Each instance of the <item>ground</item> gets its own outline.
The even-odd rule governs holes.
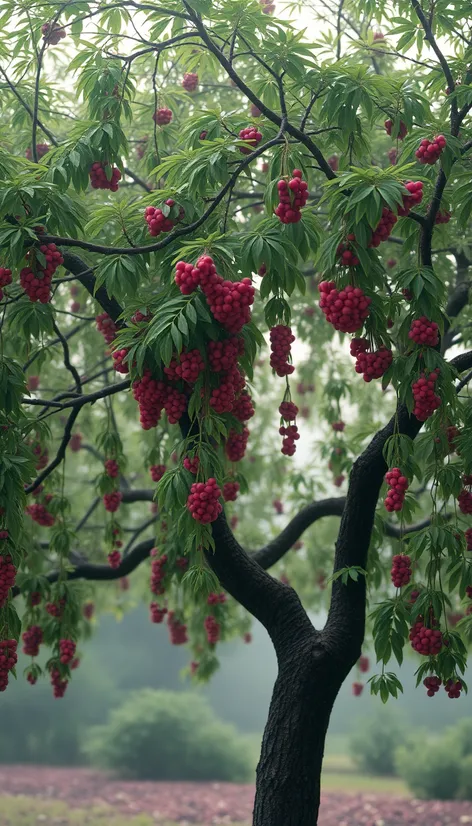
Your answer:
[[[209,826],[234,823],[249,824],[254,790],[250,785],[243,786],[225,783],[151,783],[114,781],[95,771],[83,769],[24,766],[0,766],[0,826],[90,826]],[[325,774],[320,826],[465,826],[472,823],[471,802],[416,801],[406,796],[399,782],[362,777],[347,773]]]

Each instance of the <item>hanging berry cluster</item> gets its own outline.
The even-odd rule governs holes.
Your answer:
[[[111,168],[108,162],[94,162],[90,168],[89,175],[92,188],[96,189],[109,190],[116,192],[119,188],[118,183],[121,179],[122,175],[120,170],[112,165]],[[110,177],[107,177],[107,171],[110,170]]]
[[[184,74],[182,82],[182,86],[186,91],[191,92],[196,91],[197,87],[198,89],[199,79],[198,74],[189,72]]]
[[[297,223],[301,218],[301,209],[306,205],[308,197],[308,185],[306,181],[302,180],[302,171],[296,168],[292,174],[292,178],[288,181],[284,179],[279,180],[277,186],[279,199],[279,203],[274,212],[283,224]]]
[[[396,512],[402,509],[408,484],[408,480],[402,473],[398,467],[394,467],[386,473],[385,478],[388,488],[384,502],[386,510],[390,512]]]
[[[118,332],[118,328],[113,320],[105,311],[95,317],[97,330],[102,334],[107,344],[111,344],[114,340]]]
[[[392,558],[391,577],[392,583],[397,589],[407,585],[410,581],[412,573],[411,568],[411,561],[410,557],[404,554],[397,554]]]
[[[222,511],[222,506],[219,500],[222,494],[221,490],[213,477],[204,482],[198,482],[192,484],[187,501],[187,507],[193,519],[202,524],[207,524],[215,521]]]
[[[429,376],[423,375],[412,385],[412,390],[414,401],[413,415],[420,421],[424,422],[430,417],[441,404],[441,399],[435,392],[435,384],[439,376],[439,369],[430,372]]]
[[[156,110],[153,115],[153,119],[155,123],[159,126],[168,125],[172,120],[173,114],[171,110],[165,107],[161,107]]]
[[[144,374],[141,378],[134,381],[132,386],[134,398],[139,404],[141,426],[145,431],[156,426],[164,409],[170,423],[176,423],[182,417],[187,405],[186,396],[170,385],[153,378],[149,370],[145,370]]]
[[[292,456],[296,451],[296,442],[300,437],[296,423],[285,426],[282,422],[278,433],[283,436],[281,451],[283,455]],[[283,401],[279,407],[279,413],[283,422],[294,422],[299,411],[298,407],[292,401]]]
[[[318,288],[321,295],[319,305],[327,320],[333,325],[336,330],[347,333],[353,333],[359,330],[368,316],[371,299],[363,293],[361,288],[349,285],[338,292],[335,282],[322,281]]]
[[[41,30],[42,35],[44,40],[47,45],[57,45],[60,41],[62,39],[66,37],[66,32],[64,28],[58,23],[51,23],[47,22],[42,25]]]
[[[41,264],[42,259],[37,254],[35,248],[26,254],[26,259],[31,265],[20,270],[20,282],[21,286],[31,301],[45,304],[49,302],[51,297],[51,285],[52,277],[64,260],[62,255],[53,242],[49,244],[41,244],[38,249],[45,261],[45,265]]]
[[[434,137],[432,141],[428,139],[423,139],[415,153],[416,157],[421,164],[426,164],[431,165],[436,163],[446,146],[446,138],[442,135]]]
[[[179,207],[175,217],[171,217],[170,214],[165,215],[163,209],[152,206],[148,206],[145,210],[144,217],[149,229],[149,234],[154,237],[158,236],[163,232],[168,232],[172,230],[176,223],[182,220],[185,214],[184,208]],[[164,203],[168,210],[172,210],[176,205],[174,199],[168,198]]]
[[[251,126],[240,130],[239,135],[240,139],[245,141],[250,145],[239,147],[241,153],[246,154],[250,154],[253,150],[260,142],[262,138],[262,134],[255,126]]]
[[[290,327],[283,325],[278,325],[270,329],[270,342],[271,348],[270,365],[279,377],[284,377],[293,373],[295,368],[288,360],[291,353],[291,344],[296,340]]]
[[[425,315],[412,322],[408,337],[417,344],[421,346],[429,346],[434,347],[438,344],[439,338],[439,334],[438,325],[434,322],[430,321]]]
[[[375,379],[381,378],[389,368],[392,363],[393,357],[392,351],[384,346],[380,347],[377,351],[368,352],[369,344],[368,339],[362,338],[355,338],[351,340],[350,349],[351,355],[356,357],[355,369],[357,373],[362,374],[365,382],[369,382]]]
[[[402,121],[400,121],[398,131],[397,137],[400,141],[404,139],[408,133],[407,125]],[[394,125],[393,120],[389,119],[384,121],[384,125],[386,132],[389,136],[392,136],[392,132]]]
[[[4,298],[3,288],[10,285],[12,281],[12,272],[9,268],[0,267],[0,301]]]
[[[189,271],[189,265],[182,261],[176,265],[176,282],[184,294],[189,294],[190,283],[201,287],[213,316],[229,333],[236,334],[251,320],[250,307],[253,303],[255,291],[250,279],[246,278],[236,282],[226,281],[217,273],[213,259],[209,256],[202,256],[197,262],[196,266]]]

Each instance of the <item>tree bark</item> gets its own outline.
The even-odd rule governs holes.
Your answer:
[[[337,661],[326,651],[321,634],[315,631],[300,641],[294,628],[293,638],[287,638],[286,648],[279,651],[278,662],[279,667],[262,744],[261,756],[258,764],[253,826],[315,826],[318,822],[320,799],[321,773],[326,734],[333,706],[342,683],[351,667],[350,663]]]

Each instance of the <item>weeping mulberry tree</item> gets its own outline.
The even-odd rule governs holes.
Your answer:
[[[50,680],[55,697],[62,698],[83,656],[94,610],[125,609],[131,598],[148,602],[151,622],[167,624],[171,643],[189,645],[189,680],[206,680],[216,670],[218,645],[238,635],[249,643],[252,616],[265,626],[277,654],[278,670],[258,767],[254,825],[317,823],[324,740],[336,694],[354,667],[353,694],[368,686],[384,700],[403,690],[394,669],[408,649],[416,659],[419,690],[431,698],[440,690],[457,699],[468,689],[463,678],[472,623],[472,452],[470,267],[472,44],[462,32],[463,3],[382,2],[371,4],[322,2],[319,12],[291,6],[289,16],[270,3],[251,0],[142,2],[4,3],[0,7],[5,37],[0,52],[0,319],[0,690],[13,690],[18,647],[28,658],[27,681]],[[362,653],[367,616],[377,667]],[[327,608],[325,628],[314,628],[306,610]],[[35,660],[47,648],[45,667]]]

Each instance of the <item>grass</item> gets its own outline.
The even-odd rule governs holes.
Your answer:
[[[367,775],[359,774],[353,771],[346,772],[325,770],[323,771],[321,788],[323,792],[360,793],[365,793],[383,795],[394,795],[404,797],[409,797],[410,793],[403,781],[396,777]]]
[[[112,810],[105,807],[93,807],[85,809],[72,809],[66,803],[59,801],[46,801],[31,797],[23,796],[14,797],[10,796],[0,796],[0,826],[41,826],[41,824],[59,826],[155,826],[155,821],[146,815],[140,815],[132,818],[115,814]],[[178,826],[169,822],[161,826]]]

